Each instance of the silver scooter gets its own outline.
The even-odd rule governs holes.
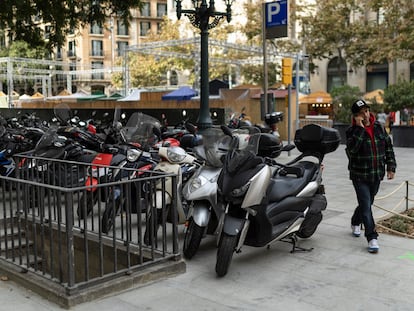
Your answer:
[[[231,137],[223,133],[222,129],[218,128],[209,128],[203,132],[203,144],[194,148],[193,151],[196,157],[204,163],[184,186],[182,192],[184,201],[190,206],[185,225],[185,234],[183,246],[183,253],[186,259],[190,259],[195,255],[199,248],[202,239],[208,235],[217,235],[218,222],[224,210],[224,204],[218,200],[217,189],[217,180],[223,165],[223,159],[230,147]],[[252,132],[259,132],[257,128],[250,127],[242,129],[237,129],[232,131],[232,136],[238,140],[238,148],[242,149],[247,146],[248,139]]]

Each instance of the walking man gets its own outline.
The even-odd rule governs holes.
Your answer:
[[[396,166],[396,162],[391,139],[381,124],[375,120],[375,116],[370,111],[368,104],[362,100],[357,100],[352,106],[352,125],[346,130],[346,150],[349,161],[348,167],[350,176],[356,193],[358,204],[351,219],[352,234],[356,237],[360,236],[361,223],[365,229],[365,236],[368,242],[368,251],[371,253],[377,253],[379,249],[378,240],[378,234],[375,228],[375,222],[373,217],[371,208],[380,185],[386,173],[388,179],[393,179],[395,174]]]

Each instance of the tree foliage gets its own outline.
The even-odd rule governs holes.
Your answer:
[[[179,71],[194,68],[194,59],[168,56],[169,55],[179,54],[192,55],[192,47],[189,45],[179,45],[177,46],[165,47],[158,49],[154,49],[149,53],[141,53],[138,48],[138,51],[131,50],[128,54],[130,82],[132,87],[142,87],[167,85],[167,72],[173,70]],[[160,25],[160,32],[151,32],[143,41],[143,43],[160,42],[171,41],[180,39],[180,31],[181,21],[173,21],[165,17]],[[113,84],[118,87],[122,87],[122,74],[114,74],[112,78]],[[122,58],[117,60],[118,66],[123,62]]]
[[[64,1],[58,0],[2,0],[0,14],[0,29],[7,29],[9,38],[13,41],[24,41],[28,43],[33,47],[45,46],[49,48],[56,46],[62,46],[68,32],[76,30],[86,25],[95,22],[99,25],[103,26],[107,17],[115,15],[122,19],[125,25],[129,25],[129,21],[131,17],[131,13],[130,9],[143,7],[141,0],[68,0]],[[38,26],[39,20],[48,25],[48,40],[45,40],[45,31]]]
[[[333,88],[331,92],[333,106],[334,112],[334,121],[338,123],[343,123],[347,124],[351,122],[351,118],[352,114],[351,109],[352,105],[356,100],[360,98],[361,92],[358,87],[352,87],[348,85],[344,85],[342,86],[338,86]]]
[[[48,52],[45,48],[41,46],[35,47],[30,46],[28,42],[22,41],[15,41],[8,47],[4,49],[0,50],[0,57],[7,57],[26,58],[41,59],[45,57],[48,53]]]
[[[405,108],[414,108],[414,81],[400,81],[397,83],[389,86],[384,89],[384,93],[383,98],[385,103],[387,107],[390,111],[396,111],[401,110]]]
[[[410,0],[371,0],[367,1],[357,0],[326,0],[318,1],[312,6],[298,6],[297,10],[300,12],[298,19],[302,27],[301,38],[305,44],[307,53],[318,59],[331,58],[334,54],[355,68],[368,63],[378,63],[385,60],[390,61],[398,59],[414,60],[414,21],[412,17],[414,13],[414,2]]]
[[[167,80],[167,72],[173,70],[179,72],[187,71],[189,74],[187,83],[192,84],[200,77],[200,62],[199,47],[192,44],[181,44],[168,47],[155,48],[147,54],[142,53],[138,50],[129,52],[130,83],[132,87],[144,87],[162,85],[166,85]],[[173,21],[165,17],[163,21],[160,25],[159,31],[149,33],[149,35],[143,39],[144,43],[172,41],[182,39],[182,32],[194,33],[194,35],[199,35],[197,29],[193,27],[186,20]],[[242,53],[228,49],[224,51],[224,56],[222,49],[211,48],[209,52],[209,76],[210,80],[217,79],[221,80],[227,77],[232,71],[231,64],[228,64],[212,61],[214,59],[235,60],[243,58]],[[225,22],[221,22],[218,26],[210,30],[209,38],[220,41],[227,41],[227,36],[235,30],[234,26]],[[122,84],[122,74],[115,74],[112,80],[115,86],[120,87]],[[121,64],[121,59],[119,59],[117,64]]]

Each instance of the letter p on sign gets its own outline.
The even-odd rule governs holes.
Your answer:
[[[277,2],[273,2],[275,3],[269,3],[268,7],[267,16],[267,23],[272,23],[273,21],[273,16],[279,14],[280,12],[280,4]]]

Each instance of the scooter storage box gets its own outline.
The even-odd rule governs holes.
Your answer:
[[[299,151],[304,152],[316,152],[320,153],[325,154],[335,151],[338,147],[340,143],[341,138],[338,130],[333,128],[324,127],[320,125],[316,124],[309,124],[296,131],[294,141],[296,146]]]
[[[283,112],[271,112],[273,113],[265,114],[265,123],[268,125],[276,124],[277,123],[283,121]]]
[[[273,158],[279,156],[281,152],[283,145],[280,140],[280,138],[272,134],[268,133],[261,133],[260,136],[258,155],[260,156],[267,157],[271,157]]]

